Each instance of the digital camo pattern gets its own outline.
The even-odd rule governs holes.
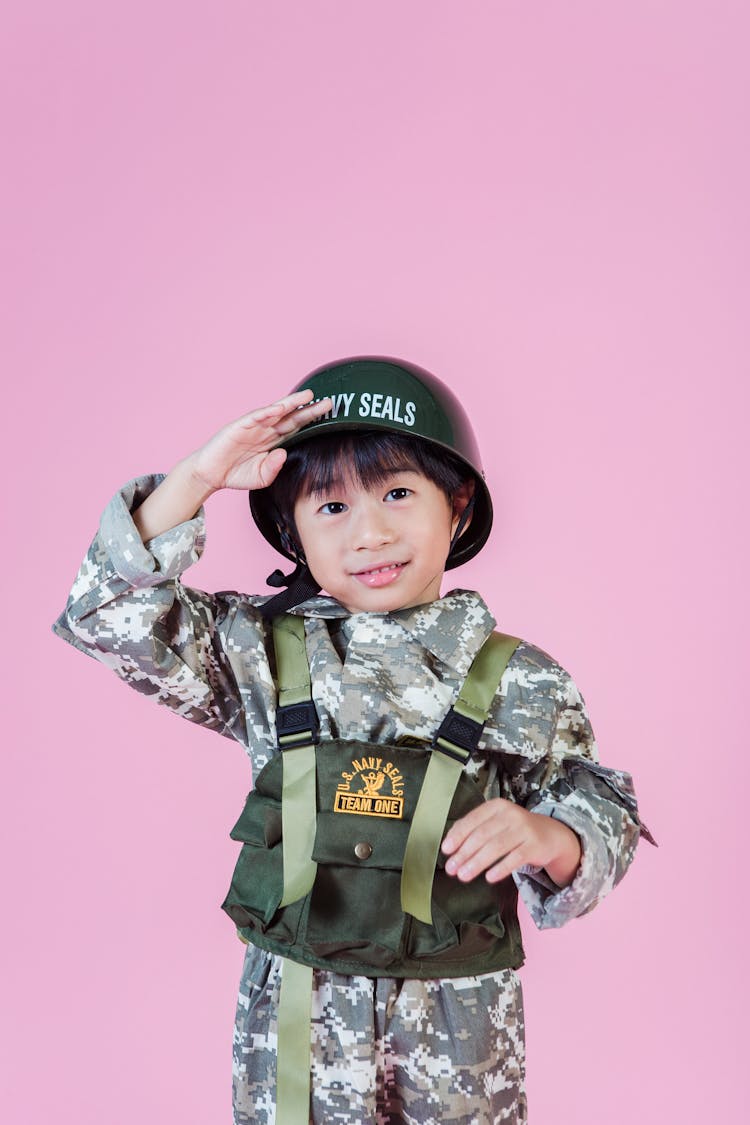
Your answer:
[[[312,1074],[311,1119],[316,1125],[335,1123],[365,1125],[395,1125],[412,1122],[421,1125],[488,1125],[526,1122],[524,1026],[520,982],[514,969],[486,975],[442,981],[355,977],[315,971],[311,1037]],[[248,947],[240,988],[234,1039],[234,1101],[236,1125],[275,1125],[277,1010],[283,962],[277,957],[269,958],[253,947]]]
[[[64,611],[54,627],[57,635],[111,667],[126,683],[180,715],[242,743],[257,773],[275,751],[275,694],[269,627],[256,613],[264,598],[231,593],[209,594],[182,586],[182,571],[199,557],[204,543],[203,513],[143,545],[129,514],[163,478],[143,477],[125,487],[107,507]],[[562,890],[544,872],[527,867],[513,876],[537,927],[555,927],[591,909],[620,879],[631,861],[641,833],[631,780],[627,774],[600,767],[592,731],[579,690],[555,660],[530,644],[521,643],[507,667],[478,755],[469,767],[488,797],[503,796],[569,824],[582,842],[582,863],[571,885]],[[389,614],[350,614],[341,605],[323,596],[308,601],[294,611],[304,616],[314,696],[324,737],[392,742],[405,737],[429,740],[454,700],[476,653],[496,624],[482,599],[474,592],[454,591],[434,603]],[[349,1052],[348,1035],[356,1037],[355,1007],[383,1026],[382,997],[408,992],[413,984],[422,1004],[452,1005],[454,1013],[505,1012],[501,1021],[508,1044],[522,1040],[520,999],[511,999],[509,977],[472,978],[466,986],[456,980],[431,983],[380,981],[365,1005],[360,994],[355,1005],[346,988],[359,988],[355,977],[339,988],[331,974],[317,973],[315,1003],[326,993],[325,1034],[318,1035],[322,1044],[333,1028]],[[466,1033],[467,1057],[461,1081],[475,1091],[483,1074],[494,1073],[497,1105],[504,1089],[520,1088],[518,1045],[515,1055]],[[396,1081],[405,1120],[432,1121],[409,1082],[419,1085],[423,1032],[418,1019],[399,1018],[404,1031],[393,1041],[408,1044],[408,1063],[387,1072]],[[238,1047],[241,1057],[274,1050],[265,1011],[274,1012],[272,994],[255,999]],[[237,1081],[238,1106],[254,1097],[255,1121],[268,1099],[258,1086],[257,1067],[243,1090],[242,1067]],[[439,1053],[423,1056],[432,1089],[441,1089]],[[258,964],[270,971],[271,955],[254,951]],[[482,1117],[455,1117],[456,1121],[484,1120]],[[356,1122],[356,1116],[326,1118]],[[523,1120],[496,1115],[488,1120]],[[515,1092],[518,1113],[523,1099]]]

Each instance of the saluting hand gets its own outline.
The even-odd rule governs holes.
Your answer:
[[[268,486],[276,478],[286,458],[285,450],[278,448],[278,443],[332,408],[328,398],[312,403],[312,390],[304,390],[289,395],[268,406],[254,410],[223,427],[207,443],[178,463],[161,483],[133,513],[134,523],[144,542],[191,518],[210,495],[223,488],[252,490]]]
[[[562,822],[545,815],[530,812],[522,806],[501,798],[494,798],[477,807],[454,824],[442,844],[442,852],[449,856],[444,869],[450,875],[454,875],[462,882],[468,882],[484,872],[488,882],[495,884],[526,864],[545,868],[551,879],[561,887],[571,883],[580,864],[581,848],[577,835]]]
[[[213,491],[224,488],[232,488],[249,490],[263,488],[271,484],[278,474],[286,458],[286,451],[277,447],[279,442],[331,409],[331,400],[327,398],[313,403],[311,390],[303,390],[289,395],[267,406],[256,409],[225,426],[190,457],[193,475]]]

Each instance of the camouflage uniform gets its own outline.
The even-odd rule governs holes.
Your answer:
[[[110,666],[124,681],[185,717],[243,744],[257,773],[275,751],[275,692],[268,628],[256,610],[264,599],[230,592],[211,595],[182,586],[178,576],[200,556],[204,540],[203,513],[143,545],[129,513],[163,478],[154,475],[130,483],[109,504],[55,630],[67,642]],[[525,1121],[523,1009],[517,973],[511,969],[476,977],[419,981],[342,975],[315,970],[312,1039],[314,1122],[520,1123]],[[537,927],[555,927],[588,911],[620,880],[632,858],[641,830],[629,775],[598,766],[591,727],[579,692],[566,672],[542,651],[522,641],[505,672],[497,702],[469,768],[489,797],[500,795],[565,822],[582,840],[582,862],[571,885],[561,890],[539,869],[525,868],[513,877]],[[431,604],[386,614],[350,613],[330,598],[316,596],[293,611],[304,616],[313,689],[323,737],[391,742],[409,734],[429,740],[455,697],[474,657],[496,622],[477,593],[457,590]],[[276,1021],[280,959],[250,945],[242,974],[235,1032],[235,1123],[271,1124],[274,1120]]]

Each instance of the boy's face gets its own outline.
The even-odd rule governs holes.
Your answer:
[[[295,526],[310,570],[320,586],[352,612],[387,612],[430,602],[438,598],[451,538],[471,492],[471,485],[463,487],[451,502],[439,487],[418,471],[406,470],[391,473],[383,483],[365,488],[348,475],[324,494],[317,493],[299,497],[294,508]]]

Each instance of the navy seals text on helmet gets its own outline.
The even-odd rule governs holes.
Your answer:
[[[403,415],[401,398],[376,392],[363,391],[359,393],[353,392],[342,392],[332,397],[333,409],[321,417],[324,419],[331,419],[355,417],[394,421],[400,425],[414,427],[416,420],[417,405],[412,401],[407,401],[403,406]],[[315,401],[321,401],[318,397]]]

